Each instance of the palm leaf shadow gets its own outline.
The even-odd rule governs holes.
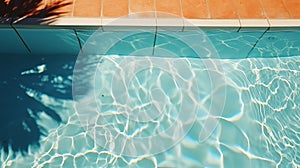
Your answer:
[[[21,23],[38,24],[49,24],[53,22],[59,17],[66,13],[66,11],[60,11],[61,8],[72,4],[69,2],[65,2],[61,0],[56,1],[49,4],[44,5],[44,1],[42,0],[0,0],[0,17],[12,19],[12,22],[16,24],[16,23],[23,24]]]
[[[1,92],[0,105],[1,109],[0,114],[0,150],[2,147],[7,154],[11,149],[13,153],[21,152],[23,155],[27,153],[30,145],[39,145],[39,141],[41,136],[47,133],[44,129],[37,124],[38,114],[39,112],[43,111],[56,121],[61,122],[60,116],[54,111],[45,106],[28,95],[24,86],[27,88],[32,88],[49,95],[60,98],[71,99],[71,85],[65,88],[66,92],[64,94],[56,92],[56,89],[50,84],[46,84],[40,85],[41,75],[32,75],[29,77],[20,75],[21,72],[31,67],[33,67],[39,64],[43,61],[50,61],[49,68],[46,72],[51,77],[64,65],[58,65],[56,60],[49,56],[35,56],[25,57],[21,55],[16,56],[6,55],[0,55],[0,68],[1,72],[0,77],[0,94]],[[62,0],[54,2],[50,5],[42,7],[44,0],[0,0],[0,23],[6,23],[7,20],[11,20],[11,23],[16,23],[21,24],[25,23],[36,24],[49,24],[65,13],[60,11],[61,8],[71,4],[64,2]],[[69,60],[63,60],[65,64],[71,61]],[[69,74],[73,72],[66,72]]]

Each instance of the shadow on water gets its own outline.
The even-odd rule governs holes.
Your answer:
[[[0,79],[0,94],[1,92],[0,105],[1,109],[0,114],[0,150],[2,147],[7,154],[11,148],[14,153],[19,152],[26,154],[30,145],[39,145],[39,138],[47,132],[37,124],[38,113],[42,111],[46,113],[59,123],[61,119],[57,113],[28,95],[25,88],[28,88],[33,90],[56,98],[71,99],[72,95],[71,85],[67,85],[60,89],[51,82],[59,75],[64,79],[73,74],[71,69],[62,68],[65,66],[73,66],[76,56],[37,56],[0,54],[0,68],[1,72]],[[59,9],[70,4],[60,0],[44,6],[44,0],[0,0],[0,23],[6,23],[4,18],[11,18],[14,23],[19,23],[21,24],[26,22],[32,24],[50,23],[63,14]],[[20,74],[26,70],[33,69],[37,66],[37,65],[45,64],[47,69],[42,73],[35,73],[24,75]]]
[[[71,77],[76,56],[48,56],[44,57],[38,56],[30,56],[30,58],[22,56],[1,55],[0,67],[1,73],[0,81],[1,99],[0,103],[1,107],[0,118],[0,144],[7,153],[10,147],[15,152],[21,151],[23,155],[27,152],[29,145],[39,145],[38,143],[41,136],[48,133],[37,124],[38,113],[43,111],[56,121],[61,123],[61,119],[57,111],[54,111],[28,95],[25,88],[28,88],[37,92],[39,92],[55,98],[68,100],[72,100],[72,92],[70,75]],[[23,72],[30,69],[34,69],[39,65],[45,65],[46,69],[45,72],[20,75]],[[62,83],[59,87],[53,83],[57,78],[62,79],[68,84]],[[64,68],[66,67],[73,67],[71,68]]]

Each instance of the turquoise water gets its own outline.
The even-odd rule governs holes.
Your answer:
[[[40,112],[34,117],[38,125],[47,132],[39,138],[39,145],[30,145],[27,154],[23,155],[10,149],[7,153],[2,149],[0,161],[3,167],[242,167],[299,167],[300,163],[300,108],[300,56],[296,54],[298,43],[291,40],[280,45],[274,38],[265,37],[249,55],[239,56],[239,46],[231,46],[229,39],[223,47],[212,46],[207,43],[200,50],[190,50],[191,45],[182,42],[184,38],[179,38],[171,33],[162,33],[157,43],[157,47],[153,54],[152,46],[147,43],[154,35],[150,33],[138,34],[133,36],[127,36],[119,42],[107,48],[107,55],[84,55],[83,63],[78,62],[74,69],[73,65],[62,64],[53,68],[58,70],[63,69],[54,76],[47,74],[47,68],[50,69],[48,62],[20,71],[20,75],[33,77],[37,73],[41,87],[46,82],[62,93],[67,93],[67,86],[73,85],[73,99],[51,95],[52,90],[44,92],[29,88],[25,89],[26,95],[57,113],[62,122],[55,121],[51,115],[45,111]],[[209,38],[213,45],[229,37],[223,37],[213,33]],[[241,47],[247,48],[249,40],[256,36],[245,36],[239,38]],[[268,39],[275,41],[272,45],[268,43],[264,45]],[[134,39],[138,39],[140,45],[134,45]],[[75,75],[64,73],[74,70]],[[238,56],[231,60],[230,54]],[[261,45],[269,49],[260,50]],[[124,53],[116,55],[121,49]],[[222,50],[227,51],[221,56]],[[167,40],[170,36],[174,40]],[[266,55],[259,55],[262,51]],[[46,84],[44,88],[51,88]],[[130,38],[138,36],[143,38]],[[221,55],[216,57],[216,52]],[[287,57],[279,57],[277,54]],[[201,53],[201,58],[197,57]],[[157,139],[152,138],[156,135]]]

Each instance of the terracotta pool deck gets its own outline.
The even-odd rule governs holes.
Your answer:
[[[163,12],[169,13],[180,17],[192,19],[263,19],[267,18],[272,19],[296,19],[300,18],[300,0],[228,0],[224,1],[220,0],[66,0],[64,1],[69,2],[72,4],[60,9],[66,12],[63,16],[76,17],[92,17],[115,18],[125,16],[132,13],[152,11]],[[44,4],[55,2],[52,0],[44,0]],[[148,16],[144,15],[144,17],[151,17],[151,15]]]
[[[167,18],[171,15],[191,20],[194,25],[218,25],[238,27],[248,27],[288,26],[295,26],[300,27],[300,0],[228,0],[224,1],[220,0],[65,0],[65,2],[69,2],[71,4],[60,9],[64,14],[54,24],[62,25],[66,24],[93,25],[101,25],[105,24],[105,20],[109,20],[134,14],[139,13],[138,17],[139,19],[160,18]],[[44,0],[45,5],[55,2],[55,0]],[[166,13],[171,14],[167,16],[161,13]]]
[[[39,8],[41,8],[52,5],[59,1],[70,4],[57,9],[61,16],[57,20],[49,25],[91,25],[95,26],[100,25],[104,25],[117,18],[123,17],[125,20],[121,25],[125,23],[125,25],[147,25],[151,24],[151,19],[156,19],[155,23],[157,26],[157,20],[161,18],[163,25],[164,23],[176,25],[176,22],[172,23],[168,18],[176,17],[189,20],[194,25],[214,26],[245,27],[300,27],[300,0],[228,0],[224,1],[220,0],[41,0]],[[133,17],[126,18],[126,16],[134,14],[136,15]],[[135,21],[131,21],[134,17]]]

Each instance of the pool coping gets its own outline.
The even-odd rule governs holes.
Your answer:
[[[41,18],[26,19],[19,23],[15,23],[9,19],[5,22],[0,23],[0,27],[11,27],[42,28],[58,28],[65,27],[88,28],[92,28],[104,31],[119,30],[130,29],[131,30],[135,28],[140,29],[151,29],[155,30],[159,28],[170,30],[179,30],[179,31],[195,27],[204,28],[225,28],[223,29],[229,28],[232,30],[241,31],[245,30],[246,32],[249,27],[252,30],[256,28],[260,31],[268,29],[270,31],[275,30],[286,31],[292,28],[300,28],[300,19],[195,19],[173,18],[130,18],[126,17],[116,18],[94,18],[72,17],[62,17],[57,19],[51,23],[37,24],[33,24],[37,19]],[[0,19],[5,20],[1,18]]]
[[[71,26],[69,25],[75,26],[73,25],[84,26],[104,26],[113,22],[114,20],[114,25],[119,26],[160,26],[157,24],[161,23],[163,25],[165,24],[169,26],[179,26],[178,23],[181,19],[182,22],[189,22],[192,26],[205,27],[300,27],[300,19],[196,19],[174,18],[123,18],[125,17],[119,18],[91,18],[69,17],[64,17],[56,19],[53,23],[49,24],[50,25]]]
[[[99,17],[95,18],[89,17],[90,18],[84,17],[62,17],[55,19],[53,23],[46,24],[41,25],[57,26],[55,25],[62,26],[71,26],[69,25],[76,26],[74,25],[83,26],[98,26],[105,25],[113,21],[118,20],[121,25],[132,26],[140,25],[141,26],[149,26],[152,22],[152,26],[157,26],[152,21],[161,21],[165,24],[172,26],[178,26],[174,20],[181,20],[187,21],[195,26],[204,27],[292,27],[300,27],[300,19],[241,19],[197,19],[175,18],[165,18],[161,17],[151,18],[129,18],[125,17],[115,18],[103,18]],[[29,19],[24,19],[25,21],[21,24],[28,25],[39,25],[37,24],[32,24],[37,20],[41,20],[41,18],[31,18]],[[20,24],[18,23],[13,23],[12,19],[13,20],[18,20],[16,19],[8,18],[4,18],[0,17],[0,22],[3,21],[2,25],[9,24],[12,22],[12,24]]]

